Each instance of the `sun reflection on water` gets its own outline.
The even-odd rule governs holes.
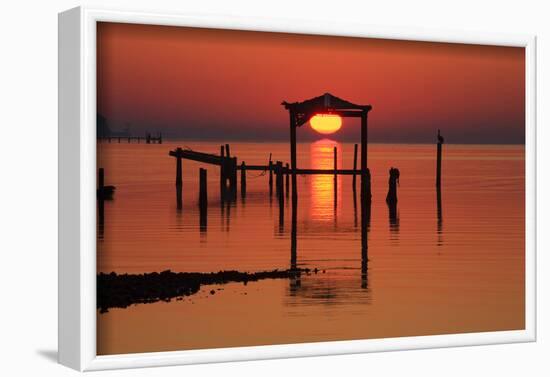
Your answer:
[[[311,220],[325,222],[336,221],[338,214],[338,203],[341,199],[341,176],[334,177],[331,173],[326,175],[311,175],[311,205],[310,214]],[[311,144],[310,149],[310,155],[311,167],[314,169],[334,169],[334,147],[337,147],[337,168],[341,169],[342,163],[342,147],[340,143],[329,139],[322,139]]]

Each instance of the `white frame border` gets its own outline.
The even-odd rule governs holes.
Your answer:
[[[529,35],[508,35],[474,32],[373,27],[365,24],[326,22],[321,26],[314,20],[264,18],[256,19],[217,14],[168,14],[78,7],[59,14],[59,355],[59,363],[81,371],[267,359],[433,348],[536,341],[536,222],[536,176],[536,37]],[[293,344],[102,356],[96,356],[96,237],[95,232],[96,200],[95,196],[96,146],[96,23],[101,21],[147,24],[343,36],[525,47],[526,61],[526,208],[526,272],[526,326],[525,330],[327,342]]]

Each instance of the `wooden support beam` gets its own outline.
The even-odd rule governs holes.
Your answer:
[[[229,144],[225,144],[226,156],[226,157],[230,158],[231,157],[230,150],[230,146]]]

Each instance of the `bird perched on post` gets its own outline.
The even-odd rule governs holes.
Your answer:
[[[438,135],[437,133],[438,143],[443,144],[444,142],[444,138],[441,136],[440,131],[438,128]]]

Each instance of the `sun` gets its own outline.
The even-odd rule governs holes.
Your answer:
[[[340,129],[342,125],[342,121],[341,117],[337,115],[327,114],[320,114],[313,116],[310,120],[310,124],[313,129],[318,132],[322,134],[331,134],[336,132]]]

